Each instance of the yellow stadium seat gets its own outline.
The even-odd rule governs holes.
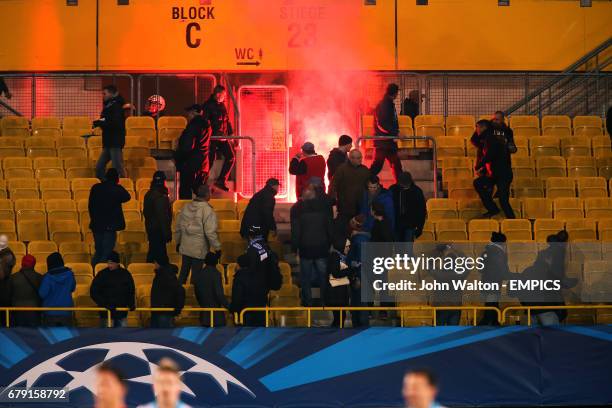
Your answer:
[[[528,177],[520,178],[516,177],[511,185],[514,197],[518,198],[537,197],[544,197],[544,190],[542,187],[542,182],[539,178],[533,177]]]
[[[579,218],[577,219],[567,219],[565,223],[565,227],[568,233],[570,241],[597,241],[596,220],[590,219]]]
[[[60,199],[72,199],[72,194],[69,189],[47,188],[49,189],[40,189],[41,195],[42,200]]]
[[[17,228],[19,240],[28,242],[31,241],[41,240],[42,241],[48,239],[47,229],[47,225],[39,220],[25,219],[27,220],[18,220],[17,224]]]
[[[119,184],[125,188],[127,190],[134,190],[134,184],[131,178],[120,178],[119,180]]]
[[[18,116],[6,116],[1,118],[0,119],[0,128],[2,136],[14,136],[25,137],[30,136],[29,124],[28,120],[24,117]]]
[[[87,167],[71,167],[66,169],[66,178],[68,179],[87,178],[93,178],[95,174],[95,170],[93,168]]]
[[[578,198],[557,198],[553,200],[554,216],[555,219],[580,218],[584,218],[584,207],[582,199]]]
[[[69,181],[64,178],[47,178],[39,180],[39,186],[40,190],[55,189],[59,189],[70,190],[70,185]]]
[[[38,179],[61,179],[65,178],[65,174],[63,169],[58,167],[59,168],[46,168],[36,169],[35,172],[35,177]]]
[[[468,240],[468,236],[465,222],[463,220],[453,219],[438,220],[434,223],[435,227],[436,234],[437,240],[442,241],[450,241],[448,242]]]
[[[30,168],[6,168],[4,171],[4,176],[8,181],[8,179],[21,178],[34,178],[34,173],[32,169]]]
[[[49,225],[49,231],[51,240],[59,244],[63,242],[69,242],[80,241],[82,238],[81,233],[81,229],[77,221],[71,220],[56,220],[50,219],[48,223]]]
[[[474,176],[474,171],[471,164],[471,159],[467,158],[469,162],[469,165],[461,167],[442,167],[442,178],[444,187],[448,189],[448,183],[456,180],[465,179],[472,179]]]
[[[569,177],[590,177],[597,176],[596,160],[592,157],[588,156],[577,156],[573,157],[568,157],[567,162],[567,171]]]
[[[85,116],[66,116],[63,118],[62,125],[63,129],[91,129],[92,124],[92,120]]]
[[[476,219],[469,221],[468,226],[469,237],[470,241],[484,242],[488,242],[490,240],[492,231],[499,232],[499,221],[492,219]]]
[[[473,179],[458,179],[448,183],[449,185],[448,194],[449,198],[460,200],[461,199],[466,199],[479,198],[474,188],[473,183]]]
[[[66,242],[60,243],[59,247],[59,251],[62,255],[66,263],[72,262],[73,263],[82,263],[89,264],[91,261],[91,257],[89,245],[87,243],[79,241],[73,242]],[[93,276],[93,271],[91,271],[91,272]]]
[[[546,181],[546,197],[552,199],[562,197],[576,197],[575,183],[573,178],[563,177],[549,177]]]
[[[528,241],[532,240],[531,224],[529,220],[525,219],[504,219],[501,223],[501,230],[506,236],[508,241],[518,242],[519,241]]]
[[[612,150],[611,145],[611,141],[609,136],[601,135],[597,136],[593,136],[591,139],[592,148],[594,157],[599,157],[603,154],[608,154]]]
[[[599,198],[587,198],[584,200],[585,214],[587,218],[595,219],[599,220],[612,218],[612,198],[604,197]]]
[[[598,170],[598,175],[607,179],[612,179],[612,156],[608,156],[610,157],[600,157],[596,159],[596,163]]]
[[[222,220],[218,220],[218,237],[221,242],[228,241],[237,241],[241,239],[240,232],[240,220]]]
[[[18,240],[17,239],[17,231],[15,226],[15,222],[12,220],[0,220],[0,234],[3,234],[7,236],[9,240],[14,241]]]
[[[608,192],[606,180],[602,177],[578,177],[577,179],[578,193],[579,197],[583,198],[596,197],[608,197]]]
[[[512,241],[507,243],[508,262],[512,265],[520,265],[524,266],[520,269],[521,273],[525,265],[529,266],[535,261],[538,251],[538,244],[534,242],[530,237],[529,239]],[[519,225],[520,223],[512,225],[508,227],[518,229],[516,230],[510,229],[509,232],[511,235],[520,231],[526,231],[521,233],[527,237],[526,230],[517,228],[526,227],[526,225]],[[505,220],[501,222],[506,221],[522,221],[520,220]],[[529,237],[531,233],[531,228],[529,231]]]
[[[61,136],[61,131],[60,122],[58,118],[54,117],[34,117],[31,122],[33,136],[41,136],[52,137],[56,138]]]
[[[137,179],[144,178],[148,180],[150,182],[156,170],[155,168],[129,167],[127,170],[129,176],[133,179]]]
[[[146,138],[147,137],[139,136],[126,136],[125,148],[140,147],[148,148],[148,142]]]
[[[575,116],[573,120],[573,128],[575,136],[598,136],[603,135],[602,128],[602,121],[600,117],[596,116]]]
[[[25,157],[25,152],[23,148],[19,147],[0,147],[0,159],[8,157]]]
[[[128,266],[128,270],[131,274],[136,275],[149,275],[153,276],[155,275],[154,264],[150,263],[133,263],[129,265]]]
[[[15,213],[13,208],[12,201],[8,199],[0,199],[0,220],[9,220],[14,222],[15,218]]]
[[[246,242],[243,240],[239,240],[235,241],[225,241],[221,242],[222,246],[222,253],[221,264],[227,264],[232,263],[237,261],[237,257],[245,253],[246,247]]]
[[[218,219],[237,219],[236,215],[235,204],[232,199],[212,199],[208,202],[213,208],[217,215]]]
[[[1,138],[0,136],[0,148],[19,148],[23,150],[26,138],[24,137],[13,136],[13,137],[6,136],[2,136]]]
[[[534,161],[531,157],[525,156],[512,156],[512,162],[513,174],[515,178],[535,177],[535,165]]]
[[[546,136],[547,135],[552,134],[560,136],[571,136],[571,131],[572,125],[570,117],[565,115],[546,115],[542,117],[542,134]]]
[[[457,200],[452,199],[438,198],[431,198],[426,202],[427,209],[428,219],[433,220],[456,218],[458,217],[457,204]]]
[[[610,251],[608,251],[612,258],[612,218],[607,218],[607,217],[598,221],[598,228],[599,240],[604,242],[604,243]]]
[[[443,115],[417,115],[414,121],[415,135],[420,136],[424,136],[437,137],[445,135],[444,119]],[[430,144],[426,141],[416,141],[416,147],[430,147]]]
[[[131,116],[126,118],[125,125],[126,129],[144,128],[151,129],[155,129],[155,122],[153,118],[149,116]]]
[[[436,149],[437,157],[439,161],[446,157],[450,157],[465,156],[465,142],[464,138],[457,136],[447,136],[443,137],[436,138]]]
[[[514,162],[515,158],[528,157],[530,156],[529,145],[529,138],[524,136],[519,136],[514,138],[515,145],[517,149],[517,150],[513,155],[512,161]]]
[[[58,156],[61,158],[79,158],[86,159],[87,157],[87,150],[83,147],[59,147],[58,150]]]
[[[172,203],[173,213],[175,216],[174,218],[176,218],[176,216],[182,209],[184,206],[190,202],[192,201],[190,200],[177,200]]]
[[[531,156],[538,158],[544,156],[559,156],[561,151],[560,150],[560,138],[553,136],[532,137],[529,141]]]
[[[566,177],[566,162],[564,158],[558,156],[556,157],[539,157],[536,161],[536,166],[537,174],[539,178],[544,179],[550,177]]]
[[[67,148],[71,147],[78,148],[85,148],[85,142],[83,138],[81,137],[75,136],[71,136],[73,137],[63,137],[58,139],[55,145],[59,148]]]
[[[94,178],[76,178],[71,180],[71,188],[73,191],[77,189],[85,189],[90,190],[92,186],[100,182],[98,179]]]
[[[539,119],[537,116],[525,115],[514,115],[510,117],[509,126],[513,129],[515,136],[527,136],[525,137],[540,136],[540,128]]]
[[[538,242],[546,242],[547,235],[555,234],[560,231],[564,229],[564,221],[555,219],[537,219],[534,224],[534,230],[535,240]]]
[[[523,213],[525,218],[533,220],[543,218],[553,218],[553,201],[545,198],[525,198],[522,200],[523,208]]]
[[[55,139],[49,136],[33,136],[26,139],[25,143],[25,147],[29,157],[48,157],[57,156],[57,151],[55,147]]]
[[[451,136],[456,136],[464,138],[471,137],[474,131],[475,125],[475,121],[474,116],[468,115],[449,115],[446,119],[446,135]]]
[[[414,136],[413,124],[411,117],[404,115],[399,115],[398,117],[399,131],[398,135],[401,137],[405,137]],[[414,140],[398,140],[398,147],[403,148],[410,148],[414,147]]]
[[[435,234],[434,225],[431,221],[427,220],[426,221],[424,225],[422,234],[418,239],[418,241],[435,241]]]
[[[580,156],[591,156],[591,141],[589,137],[583,136],[573,136],[569,137],[561,138],[561,149],[563,157]]]
[[[174,149],[175,143],[180,136],[188,121],[183,116],[167,116],[165,117],[160,117],[157,122],[158,132],[158,147],[161,149]]]
[[[26,169],[30,170],[34,168],[33,167],[32,159],[25,157],[7,157],[2,160],[2,166],[5,171],[12,169]]]

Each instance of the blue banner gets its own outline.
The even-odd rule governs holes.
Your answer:
[[[129,380],[128,405],[135,406],[152,400],[151,372],[162,357],[170,357],[179,364],[184,384],[182,400],[195,407],[396,407],[401,406],[401,384],[404,373],[411,368],[429,368],[438,374],[440,381],[440,403],[450,406],[505,406],[604,405],[612,403],[612,326],[539,328],[510,326],[501,328],[479,327],[371,328],[367,329],[209,328],[190,327],[171,330],[139,329],[82,329],[70,328],[0,329],[0,387],[52,387],[69,389],[70,402],[60,405],[68,407],[88,407],[92,405],[93,382],[96,364],[110,360],[123,371]]]

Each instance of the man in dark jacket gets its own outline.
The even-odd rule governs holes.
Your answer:
[[[279,261],[278,255],[272,250],[264,239],[261,233],[261,227],[256,225],[249,227],[248,238],[248,243],[246,253],[248,260],[249,268],[255,275],[265,286],[268,290],[278,290],[282,285],[282,276],[280,272]]]
[[[107,163],[110,161],[121,177],[125,177],[125,173],[123,159],[122,150],[125,144],[125,139],[126,133],[124,108],[125,100],[118,92],[116,86],[112,85],[108,85],[103,88],[103,97],[104,105],[99,119],[93,122],[93,127],[100,127],[102,130],[102,151],[96,165],[96,176],[102,181]]]
[[[43,277],[38,292],[42,302],[42,307],[74,307],[72,294],[76,287],[76,282],[72,270],[64,266],[64,262],[60,253],[54,252],[47,257],[47,272]],[[46,311],[44,315],[44,324],[47,326],[72,326],[72,312],[68,311]]]
[[[420,111],[420,105],[421,99],[420,94],[418,90],[411,90],[408,97],[404,100],[401,111],[402,115],[409,116],[412,120],[414,122],[415,117],[419,115]]]
[[[95,253],[92,260],[92,264],[94,268],[97,263],[106,261],[115,245],[118,231],[125,229],[125,222],[122,208],[122,204],[129,201],[131,197],[124,187],[119,184],[119,176],[116,169],[112,168],[107,171],[106,176],[104,181],[93,186],[90,191],[88,206],[90,218],[90,228],[93,234],[95,246]]]
[[[334,148],[329,154],[327,161],[328,177],[330,183],[336,171],[339,166],[344,163],[348,161],[348,153],[352,148],[352,138],[347,135],[341,135],[338,142],[338,147]]]
[[[123,311],[117,311],[116,308],[128,308],[132,311],[135,307],[135,285],[131,273],[120,265],[119,254],[113,250],[107,260],[108,264],[107,268],[100,271],[95,275],[90,288],[90,296],[99,307],[105,308],[111,311],[111,315],[113,327],[127,327],[127,312]],[[101,327],[107,327],[107,312],[100,312]]]
[[[36,258],[28,253],[22,258],[21,265],[21,269],[17,272],[11,275],[11,307],[40,307],[41,300],[38,292],[42,279],[42,275],[38,274],[34,269],[36,262]],[[40,325],[40,312],[12,312],[11,315],[13,319],[13,325],[25,327],[35,327]]]
[[[174,317],[180,315],[185,303],[185,289],[179,282],[177,277],[178,267],[172,264],[160,265],[156,264],[155,276],[151,288],[151,307],[156,308],[173,308],[174,312],[151,312],[151,328],[170,328],[174,327]]]
[[[191,283],[194,287],[195,295],[200,307],[205,308],[229,308],[229,304],[224,294],[221,274],[217,268],[219,258],[217,254],[209,252],[204,259],[205,266],[192,274],[191,279]],[[213,322],[215,327],[225,326],[226,322],[225,317],[225,312],[214,312]],[[210,312],[200,312],[200,321],[202,326],[211,326],[211,316]]]
[[[209,157],[211,128],[208,119],[203,115],[201,105],[193,105],[187,108],[187,118],[189,122],[179,138],[177,150],[175,154],[175,159],[176,167],[180,174],[179,199],[186,199],[188,200],[192,198],[192,192],[196,190],[199,185],[206,182],[208,177],[210,164]]]
[[[389,84],[384,96],[375,109],[374,122],[375,136],[381,136],[388,137],[388,140],[374,140],[375,150],[375,157],[370,168],[371,174],[376,175],[382,170],[385,160],[387,160],[391,166],[396,182],[402,170],[402,164],[397,154],[398,150],[397,144],[394,138],[397,138],[399,134],[399,126],[397,114],[394,102],[398,95],[399,91],[398,85],[394,84]]]
[[[233,136],[233,130],[225,104],[226,94],[226,88],[218,84],[213,90],[213,92],[209,99],[203,105],[204,111],[210,121],[213,136],[222,137]],[[209,155],[210,165],[213,166],[217,151],[223,156],[224,162],[219,175],[214,185],[218,188],[224,191],[230,191],[226,183],[235,162],[234,144],[225,138],[220,140],[213,140],[210,144],[210,151]]]
[[[149,243],[148,251],[146,260],[150,263],[167,264],[169,261],[166,248],[166,244],[172,241],[172,211],[168,194],[168,190],[165,183],[166,177],[164,171],[156,171],[151,182],[150,190],[145,194],[143,206],[143,213],[145,220],[145,226]]]
[[[232,299],[230,309],[231,313],[240,313],[243,309],[251,307],[264,307],[267,305],[269,288],[257,275],[256,271],[250,266],[249,257],[245,254],[238,257],[237,261],[239,269],[235,273],[232,285]],[[265,313],[261,312],[246,312],[244,316],[244,326],[260,327],[265,326]]]
[[[370,172],[367,167],[362,164],[363,156],[359,150],[354,149],[349,152],[349,161],[339,166],[335,173],[330,185],[329,194],[331,198],[336,200],[339,224],[343,224],[347,226],[350,219],[359,213],[359,203],[366,188],[366,183],[370,176]]]
[[[14,253],[8,246],[8,237],[5,235],[1,235],[0,238],[0,307],[8,307],[11,303],[11,286],[10,284],[12,271],[16,263],[16,259]],[[0,324],[6,324],[5,320],[5,316],[0,316]]]
[[[488,217],[494,216],[500,212],[498,207],[493,200],[493,188],[497,187],[497,196],[506,217],[512,219],[516,217],[509,202],[510,192],[510,187],[513,177],[510,155],[506,140],[501,134],[493,132],[488,121],[479,121],[478,126],[482,128],[479,134],[484,136],[484,141],[483,156],[481,162],[476,165],[476,171],[481,175],[474,180],[474,186],[480,197],[483,204],[488,211],[483,216]]]
[[[493,118],[492,123],[492,130],[495,135],[498,136],[504,140],[509,153],[513,154],[517,152],[517,148],[514,139],[514,135],[512,130],[507,124],[505,118],[505,113],[502,111],[496,111]]]
[[[502,281],[509,279],[511,275],[508,264],[508,258],[506,244],[506,237],[503,233],[493,232],[491,236],[491,241],[486,247],[482,256],[484,259],[484,267],[481,271],[483,283],[497,283],[501,286]],[[498,290],[493,290],[482,293],[486,305],[499,308],[499,300],[502,293]],[[497,313],[493,310],[486,310],[478,325],[499,325]]]
[[[276,223],[274,218],[275,196],[278,192],[281,183],[276,178],[271,178],[266,181],[266,185],[251,198],[246,208],[241,222],[240,233],[245,240],[248,236],[248,228],[253,225],[261,226],[262,229],[261,234],[267,241],[269,232],[276,233]]]
[[[395,214],[395,231],[398,242],[412,242],[421,235],[426,217],[426,201],[423,192],[420,187],[414,183],[411,173],[404,171],[400,176],[398,182],[390,187],[390,191],[393,199]]]
[[[292,211],[291,228],[291,235],[292,249],[299,254],[300,266],[300,276],[301,298],[303,306],[312,306],[312,301],[311,287],[314,281],[323,293],[327,278],[326,267],[332,241],[333,230],[332,225],[332,215],[328,203],[323,199],[317,197],[313,188],[306,188],[302,196],[301,201],[295,204],[293,209],[299,205],[299,211]]]
[[[370,212],[373,203],[380,203],[383,207],[385,211],[385,218],[393,231],[395,227],[395,212],[393,198],[392,194],[380,184],[379,178],[375,175],[371,175],[367,183],[367,188],[361,199],[360,206],[360,213],[364,215],[365,217],[364,227],[366,231],[370,231],[374,223],[374,217],[371,211]]]

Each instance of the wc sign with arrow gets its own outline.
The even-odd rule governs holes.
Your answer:
[[[253,48],[235,48],[236,65],[243,66],[258,66],[261,64],[263,57],[263,50],[260,48],[257,50]]]

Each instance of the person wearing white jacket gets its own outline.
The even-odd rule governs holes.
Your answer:
[[[195,199],[183,207],[178,216],[175,229],[175,241],[177,244],[177,250],[182,256],[182,263],[178,281],[182,284],[186,283],[190,270],[193,273],[200,270],[202,267],[207,253],[214,252],[220,257],[221,245],[217,233],[218,225],[217,216],[213,208],[209,203],[210,197],[210,188],[206,185],[202,185],[197,188]]]

